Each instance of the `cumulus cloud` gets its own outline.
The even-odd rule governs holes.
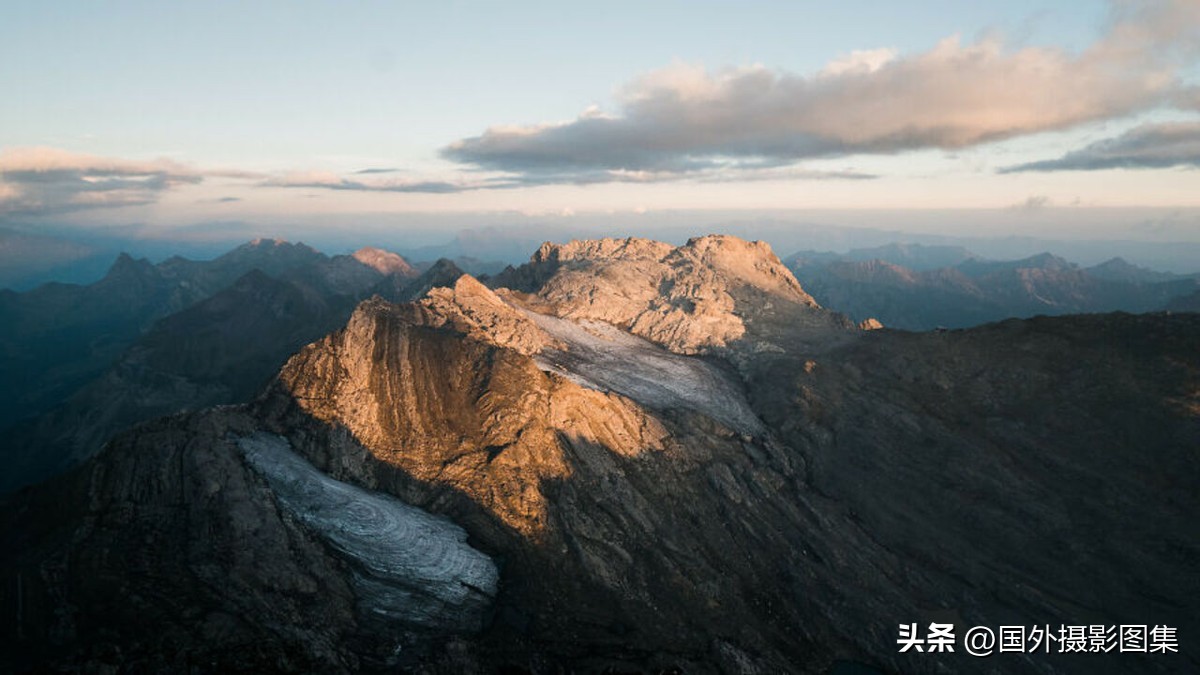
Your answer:
[[[1178,91],[1178,68],[1194,59],[1200,21],[1200,3],[1189,0],[1116,4],[1105,36],[1079,54],[1039,46],[1010,50],[996,37],[965,45],[956,37],[947,38],[925,53],[901,56],[888,49],[852,53],[808,77],[757,66],[714,72],[680,63],[637,79],[620,91],[616,115],[591,110],[568,122],[515,127],[493,127],[478,136],[458,140],[442,150],[443,157],[476,167],[569,182],[609,172],[691,173],[721,170],[727,173],[795,163],[812,158],[933,148],[952,149],[1126,115],[1172,102]]]
[[[1107,169],[1145,169],[1183,167],[1200,168],[1200,121],[1143,124],[1117,137],[1099,141],[1055,159],[1022,164],[1002,169],[1000,173],[1009,173],[1033,171],[1061,171],[1068,170],[1083,171]]]
[[[179,186],[198,183],[208,176],[247,178],[256,174],[238,171],[200,171],[169,160],[136,161],[73,153],[55,148],[35,147],[8,149],[0,153],[0,214],[44,215],[91,208],[131,206],[156,202],[162,194]]]

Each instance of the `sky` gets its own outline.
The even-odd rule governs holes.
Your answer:
[[[947,2],[673,2],[20,2],[0,0],[0,228],[61,232],[129,232],[144,238],[205,238],[255,231],[279,233],[413,228],[416,222],[478,227],[532,219],[570,223],[622,214],[632,221],[669,213],[794,212],[806,218],[943,231],[1200,240],[1200,0]]]

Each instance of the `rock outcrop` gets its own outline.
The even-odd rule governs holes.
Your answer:
[[[543,245],[528,264],[497,277],[494,284],[526,292],[528,306],[566,318],[605,321],[682,354],[721,352],[737,343],[750,350],[776,350],[784,339],[784,329],[792,340],[799,336],[824,342],[830,333],[847,328],[845,320],[821,309],[764,242],[747,242],[734,237],[713,235],[693,239],[680,248],[642,239],[612,239]]]
[[[397,275],[412,278],[418,276],[419,272],[400,255],[386,250],[372,247],[363,247],[352,254],[352,258],[384,275]]]

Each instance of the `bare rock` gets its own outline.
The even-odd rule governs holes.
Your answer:
[[[826,325],[835,332],[842,324],[829,319],[764,242],[747,242],[736,237],[713,235],[694,239],[679,247],[643,239],[607,239],[543,245],[524,268],[499,277],[493,283],[529,292],[528,306],[566,318],[606,321],[681,354],[694,354],[728,347],[738,342],[777,341],[776,318],[793,324]]]
[[[392,252],[372,247],[363,247],[353,253],[352,258],[386,276],[394,274],[410,278],[418,276],[418,272],[400,255]]]

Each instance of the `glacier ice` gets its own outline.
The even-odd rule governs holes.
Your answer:
[[[261,432],[236,439],[250,466],[265,478],[280,506],[334,548],[351,565],[353,586],[362,612],[382,619],[397,620],[423,627],[467,630],[478,629],[497,591],[498,569],[490,557],[466,544],[467,533],[446,518],[433,515],[382,493],[370,491],[329,477],[291,449],[289,442],[280,436]]]
[[[750,407],[738,385],[717,367],[701,358],[676,354],[602,321],[586,320],[574,321],[522,309],[540,328],[567,346],[566,350],[545,348],[534,357],[539,367],[562,375],[581,385],[600,390],[611,390],[645,405],[661,409],[680,408],[698,411],[742,433],[754,436],[764,433],[763,425]]]

